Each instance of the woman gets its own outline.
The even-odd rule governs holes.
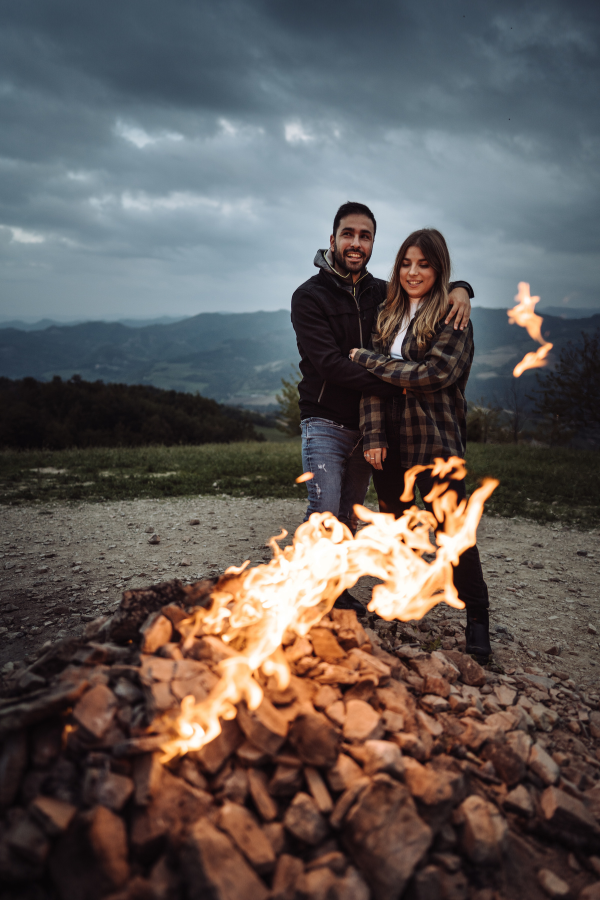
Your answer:
[[[408,504],[400,502],[406,470],[417,464],[431,465],[436,457],[464,456],[466,440],[466,411],[465,389],[474,353],[472,323],[461,331],[443,323],[448,307],[448,288],[451,266],[447,245],[441,233],[433,229],[422,229],[411,234],[400,247],[389,284],[387,298],[380,308],[375,332],[372,337],[373,350],[353,349],[350,358],[384,380],[404,388],[403,394],[385,401],[375,396],[364,395],[361,407],[361,426],[364,436],[364,456],[374,469],[374,481],[381,511],[392,512],[399,519]],[[489,640],[488,593],[482,572],[477,546],[464,551],[454,573],[454,583],[467,611],[466,651],[487,663],[491,650]],[[417,475],[416,482],[423,498],[429,493],[437,480],[427,471]],[[449,484],[461,501],[465,496],[464,480],[454,480]]]

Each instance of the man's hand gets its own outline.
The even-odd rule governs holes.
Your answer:
[[[471,303],[466,289],[461,287],[455,287],[449,295],[449,301],[451,308],[444,323],[447,324],[455,317],[454,328],[464,330],[469,321],[471,309]]]
[[[386,458],[387,454],[387,448],[374,448],[376,449],[364,450],[364,457],[368,463],[372,465],[376,469],[382,470],[383,466],[383,462]]]

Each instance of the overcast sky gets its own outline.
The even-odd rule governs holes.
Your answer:
[[[511,306],[520,280],[529,281],[544,304],[600,307],[599,192],[599,0],[501,0],[388,0],[329,2],[270,0],[6,0],[0,15],[0,317],[119,318],[285,308],[295,287],[313,274],[314,251],[327,245],[335,208],[350,198],[370,205],[379,224],[370,270],[387,277],[398,245],[410,230],[427,225],[441,228],[450,243],[455,275],[474,284],[477,305]]]

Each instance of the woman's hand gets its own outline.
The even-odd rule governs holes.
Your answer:
[[[350,351],[349,356],[350,360],[354,361],[354,355],[358,352],[358,348],[354,348]]]
[[[383,466],[383,462],[386,458],[387,454],[387,448],[374,448],[376,449],[364,450],[364,457],[368,463],[372,465],[376,469],[382,470]]]

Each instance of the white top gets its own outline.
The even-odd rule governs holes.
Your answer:
[[[405,319],[393,342],[390,351],[390,357],[397,359],[403,359],[402,354],[402,344],[410,323],[415,315],[421,300],[411,301],[410,302],[410,315],[408,321]]]

